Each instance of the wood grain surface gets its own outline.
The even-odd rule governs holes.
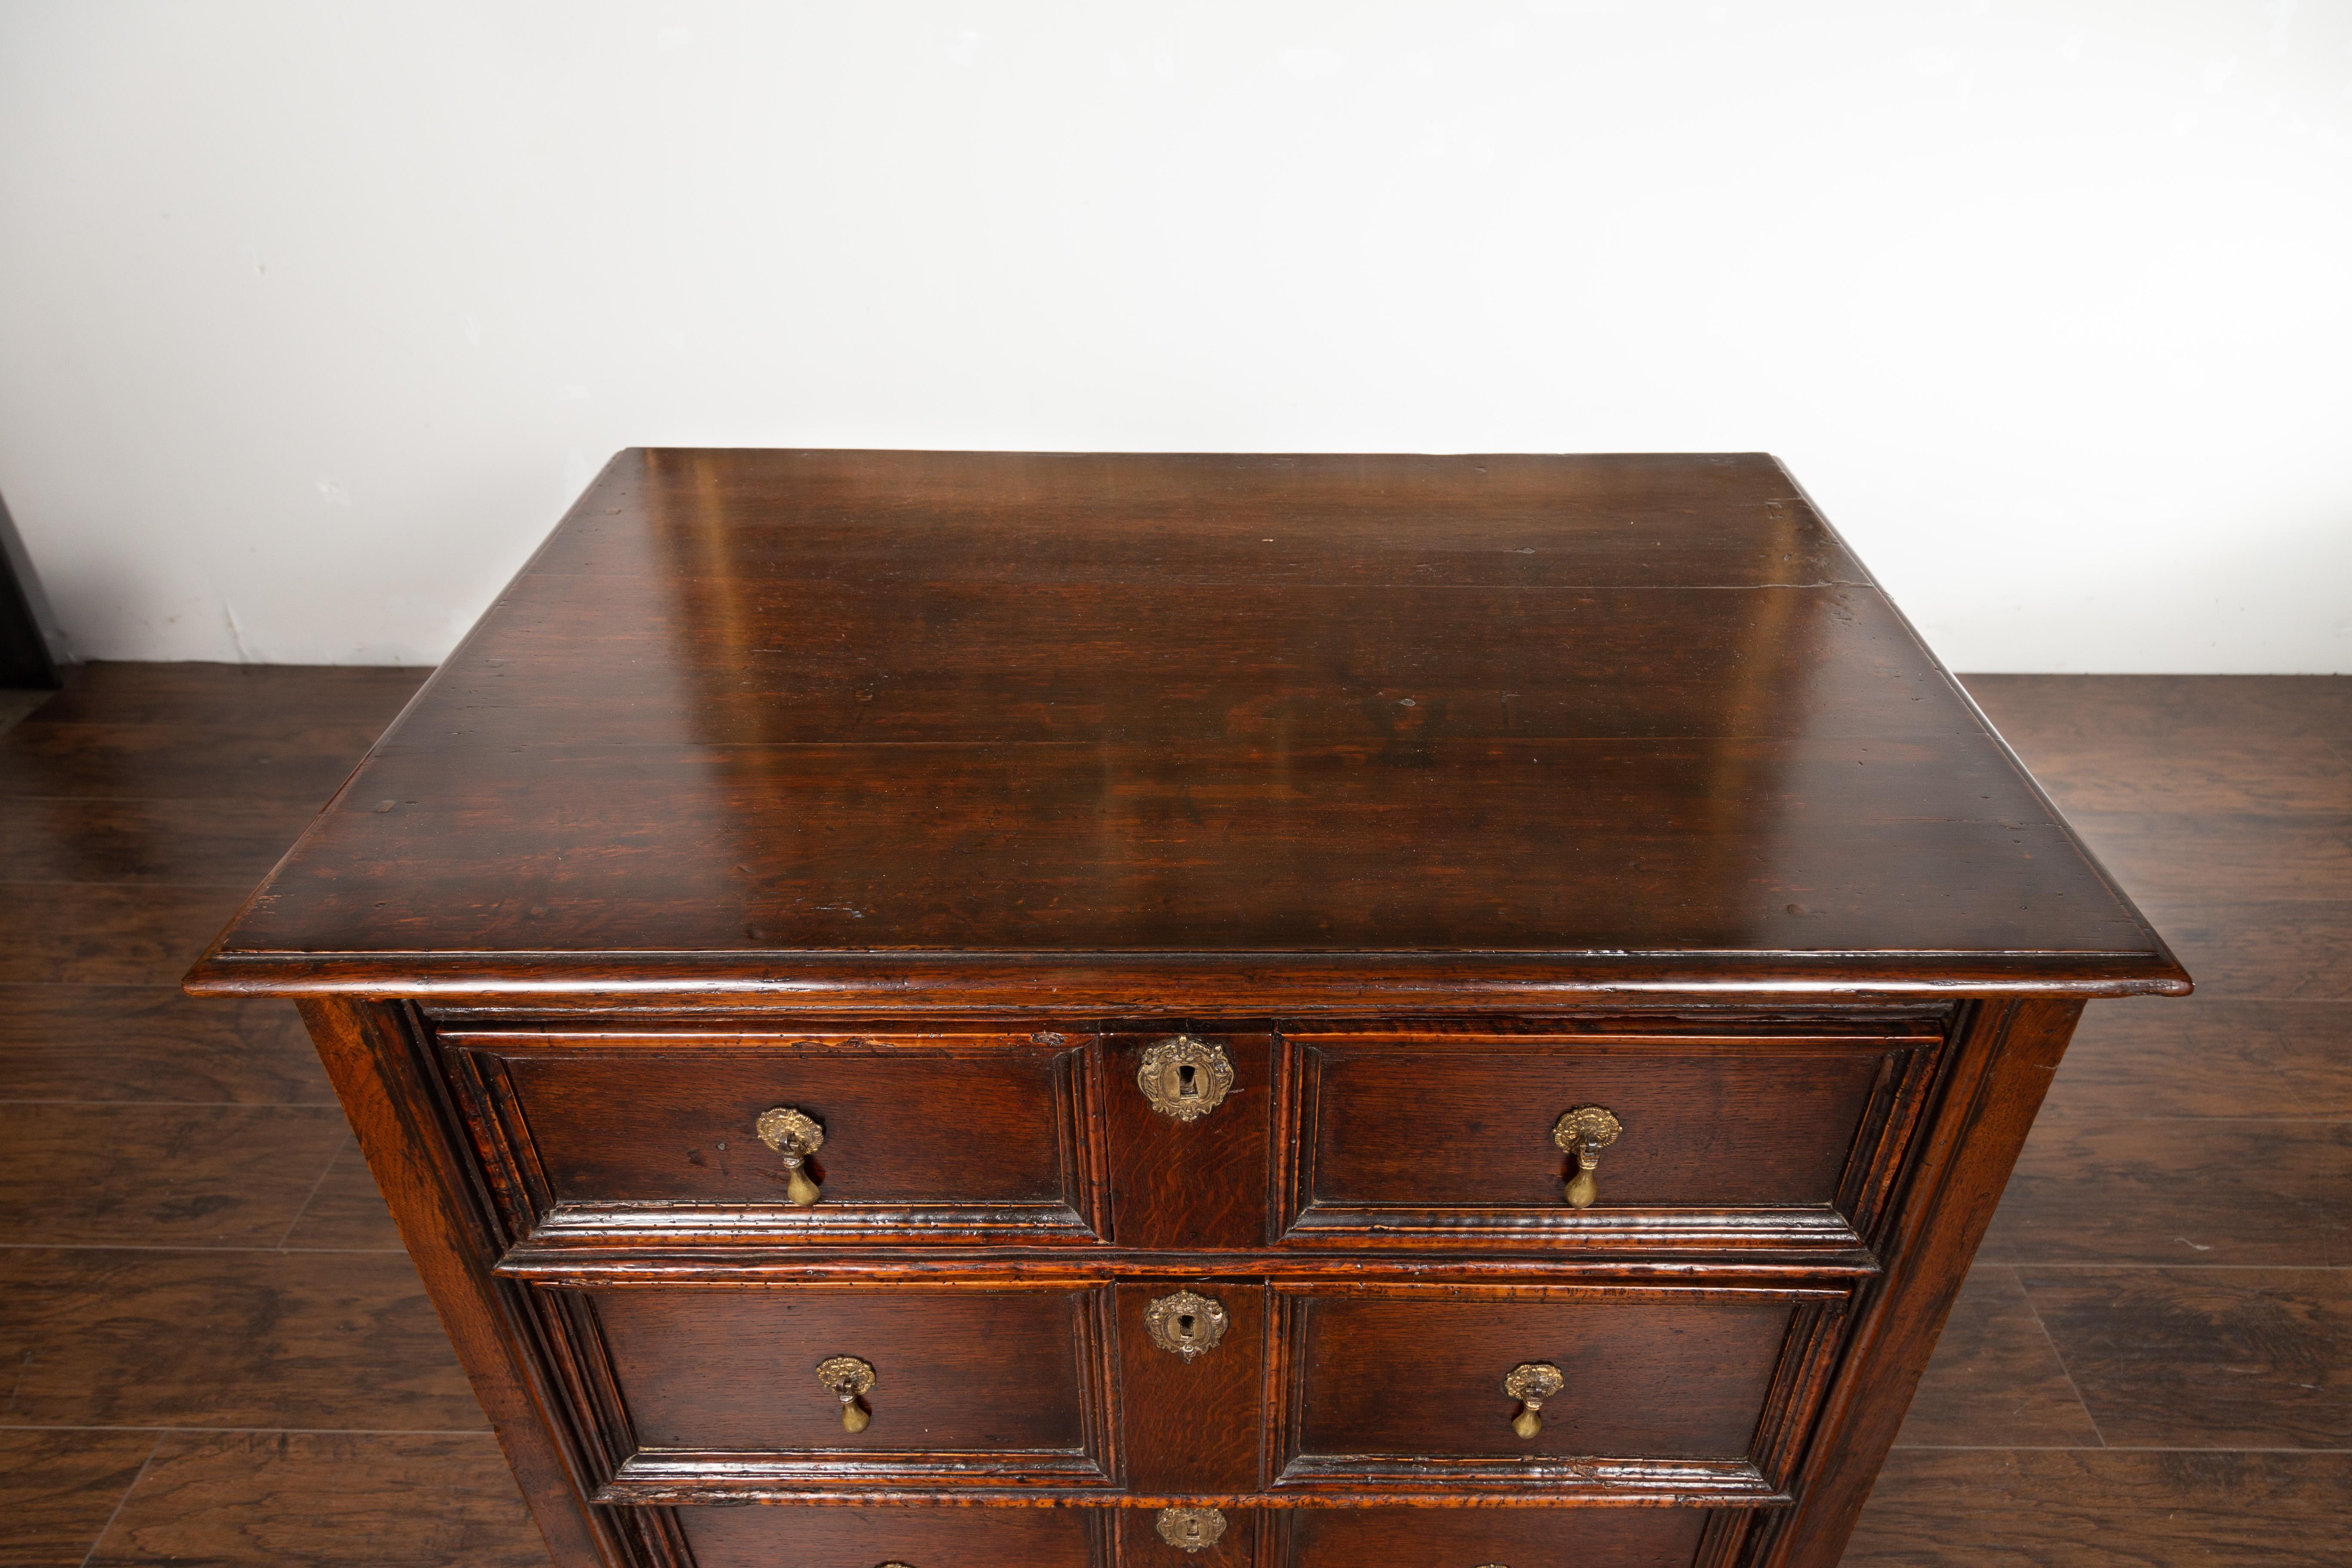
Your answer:
[[[523,954],[537,981],[601,977],[635,953],[635,984],[847,980],[877,952],[903,955],[892,985],[956,985],[997,954],[1083,967],[1106,953],[1247,956],[1261,977],[1349,953],[1361,989],[1396,969],[1383,955],[1529,956],[1558,983],[1598,979],[1597,964],[1704,956],[1710,975],[1794,978],[1822,955],[1839,977],[1948,987],[1993,976],[2087,992],[2179,987],[2179,968],[1780,467],[1769,457],[1319,458],[635,450],[619,455],[271,879],[194,980],[200,989],[418,984],[428,969],[488,978]],[[136,762],[96,735],[54,764],[121,773]],[[292,761],[331,737],[305,731],[278,748]],[[693,954],[682,972],[644,959]]]

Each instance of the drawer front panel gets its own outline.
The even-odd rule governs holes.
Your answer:
[[[1822,1385],[1843,1292],[1809,1288],[1330,1286],[1276,1286],[1274,1294],[1286,1357],[1276,1488],[1478,1489],[1650,1496],[1676,1500],[1774,1500],[1781,1489],[1792,1443]],[[1545,1369],[1555,1389],[1530,1401],[1507,1382],[1517,1368]]]
[[[748,1237],[771,1241],[1097,1241],[1100,1188],[1088,1134],[1096,1074],[1092,1043],[1024,1037],[797,1038],[511,1035],[451,1037],[453,1072],[515,1233],[580,1241]],[[822,1144],[804,1158],[816,1202],[794,1205],[785,1154],[761,1141],[761,1117],[772,1110],[798,1110],[822,1131]]]
[[[878,1287],[742,1289],[700,1287],[603,1289],[585,1293],[581,1326],[602,1363],[585,1395],[610,1405],[594,1424],[625,1436],[610,1489],[614,1500],[665,1501],[710,1488],[743,1496],[928,1489],[1110,1486],[1108,1288]],[[837,1358],[856,1358],[871,1378],[856,1403],[861,1430],[845,1426],[842,1397],[821,1379],[819,1367]]]
[[[1685,1509],[1350,1509],[1284,1510],[1274,1524],[1285,1544],[1274,1559],[1285,1568],[1374,1568],[1391,1563],[1448,1568],[1689,1568],[1700,1560],[1702,1545],[1722,1532],[1724,1516]]]
[[[1869,1236],[1887,1183],[1921,1106],[1939,1038],[1930,1035],[1902,1038],[1638,1039],[1336,1037],[1286,1042],[1293,1134],[1285,1143],[1286,1242],[1348,1246],[1395,1245],[1434,1237],[1479,1245],[1857,1245]],[[1557,1135],[1563,1118],[1590,1106],[1608,1112],[1610,1142],[1592,1150],[1591,1206],[1575,1206],[1568,1191],[1580,1162]]]
[[[880,1507],[679,1509],[675,1517],[698,1568],[874,1568],[877,1563],[896,1563],[921,1568],[1107,1568],[1112,1559],[1106,1542],[1110,1510],[1035,1508],[969,1509],[947,1507]]]

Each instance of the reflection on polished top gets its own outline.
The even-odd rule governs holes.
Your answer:
[[[633,450],[617,457],[274,874],[194,977],[197,988],[296,992],[442,975],[452,989],[625,975],[630,985],[866,991],[986,973],[1115,1001],[1123,973],[1218,974],[1277,1001],[1286,973],[1360,973],[1376,1002],[1487,976],[1494,996],[1675,984],[1701,954],[1708,976],[1807,989],[2184,990],[2179,968],[1777,462],[1766,456],[1309,457]]]

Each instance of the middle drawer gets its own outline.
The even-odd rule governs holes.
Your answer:
[[[576,1431],[602,1446],[583,1458],[610,1503],[1047,1495],[1068,1500],[1282,1494],[1423,1500],[1777,1502],[1822,1390],[1850,1291],[1845,1285],[1769,1281],[1537,1286],[1193,1279],[1025,1280],[1001,1273],[955,1279],[772,1283],[672,1276],[659,1282],[587,1261],[529,1291]]]

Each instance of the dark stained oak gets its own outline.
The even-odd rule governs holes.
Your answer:
[[[1107,1119],[1115,1237],[1123,1247],[1252,1248],[1266,1240],[1273,1043],[1265,1035],[1195,1034],[1223,1051],[1234,1068],[1234,1080],[1216,1110],[1190,1124],[1157,1110],[1136,1089],[1141,1058],[1150,1046],[1168,1037],[1155,1034],[1112,1037],[1109,1042]]]
[[[1675,1293],[1485,1295],[1457,1289],[1438,1293],[1316,1296],[1299,1306],[1296,1447],[1297,1456],[1384,1456],[1521,1461],[1583,1457],[1733,1459],[1747,1458],[1793,1310],[1786,1300],[1677,1300]],[[1554,1363],[1566,1377],[1566,1388],[1544,1407],[1542,1428],[1533,1438],[1520,1438],[1510,1425],[1519,1405],[1503,1390],[1506,1373],[1529,1362]]]
[[[745,1035],[451,1033],[440,1038],[460,1053],[485,1139],[510,1139],[514,1168],[502,1173],[518,1234],[540,1222],[571,1230],[637,1227],[676,1234],[694,1226],[920,1239],[1034,1232],[1035,1239],[1095,1238],[1101,1218],[1094,1173],[1099,1156],[1089,1113],[1096,1093],[1090,1040],[1053,1035]],[[806,1167],[824,1196],[815,1209],[788,1204],[788,1167],[756,1134],[761,1114],[775,1108],[798,1110],[822,1128],[824,1141]]]
[[[698,1568],[869,1568],[896,1560],[918,1568],[1099,1568],[1110,1559],[1095,1549],[1109,1522],[1086,1510],[1012,1509],[980,1513],[959,1508],[829,1508],[808,1510],[754,1508],[694,1510],[683,1516],[683,1528]]]
[[[1254,1281],[1166,1279],[1118,1286],[1116,1310],[1126,1468],[1130,1486],[1144,1494],[1222,1496],[1252,1492],[1261,1487],[1267,1315],[1265,1287]],[[1150,1302],[1181,1290],[1206,1297],[1225,1310],[1229,1322],[1220,1343],[1189,1361],[1156,1344],[1144,1321]]]
[[[1704,952],[1716,976],[1790,974],[1789,955],[1835,955],[1831,971],[1916,984],[1920,962],[2087,992],[2179,988],[2179,971],[1775,462],[1767,458],[1248,458],[636,451],[621,454],[319,820],[194,977],[207,990],[416,980],[425,965],[489,977],[495,953],[529,953],[541,977],[605,975],[633,954],[696,954],[691,972],[761,991],[890,951],[926,984],[948,984],[967,958],[1015,952],[1080,964],[1101,953],[1245,955],[1260,975],[1329,952],[1377,976],[1375,953],[1538,954],[1559,979]]]
[[[1169,1562],[1150,1521],[1173,1502],[1230,1510],[1214,1563],[1678,1562],[1706,1568],[1831,1568],[1864,1506],[2086,999],[2188,991],[2182,966],[1777,463],[1767,457],[1259,457],[643,451],[622,453],[341,787],[328,711],[203,742],[98,684],[0,768],[0,786],[127,801],[296,798],[305,777],[329,803],[187,980],[199,995],[298,997],[367,1168],[331,1150],[271,1267],[380,1270],[394,1225],[557,1562],[576,1568]],[[1965,1307],[1959,1343],[2029,1383],[2063,1437],[2064,1335],[2032,1350],[2038,1275]],[[2292,734],[2275,775],[2210,781],[2321,856],[2334,741]],[[1234,1090],[1197,1122],[1152,1112],[1134,1080],[1139,1053],[1180,1031],[1226,1051]],[[1594,1100],[1625,1119],[1591,1211],[1567,1209],[1550,1121]],[[751,1124],[787,1103],[824,1121],[815,1206],[790,1207]],[[168,870],[131,842],[129,814],[86,809],[26,864]],[[1181,1287],[1227,1304],[1227,1340],[1189,1365],[1144,1334],[1148,1302]],[[813,1368],[831,1353],[873,1361],[872,1426],[848,1435]],[[1538,1438],[1517,1438],[1502,1377],[1532,1359],[1568,1373]],[[101,959],[27,928],[20,959],[45,983]],[[101,912],[159,952],[170,925],[155,902]],[[2305,941],[2282,995],[2316,995],[2325,942]],[[251,694],[198,672],[189,700],[229,711]],[[2296,1094],[2283,1036],[2243,1051]]]
[[[1686,1026],[1686,1036],[1590,1033],[1573,1037],[1304,1033],[1292,1058],[1298,1112],[1294,1239],[1332,1227],[1361,1244],[1389,1234],[1468,1237],[1474,1228],[1550,1244],[1615,1229],[1654,1239],[1668,1225],[1737,1237],[1744,1226],[1769,1235],[1776,1218],[1788,1239],[1854,1240],[1880,1195],[1940,1037],[1927,1027],[1890,1039],[1761,1029],[1747,1037],[1708,1037],[1703,1026]],[[1572,1163],[1552,1138],[1559,1117],[1586,1104],[1607,1108],[1622,1130],[1600,1160],[1600,1197],[1581,1213],[1562,1202]]]
[[[1081,1453],[1089,1444],[1089,1402],[1103,1396],[1085,1346],[1081,1318],[1096,1309],[1091,1292],[1065,1290],[877,1289],[828,1290],[620,1290],[597,1293],[593,1310],[634,1432],[643,1447],[806,1456],[810,1463],[874,1464],[921,1454]],[[843,1430],[840,1403],[814,1376],[821,1361],[854,1355],[875,1368],[868,1427],[855,1436]]]
[[[1710,1516],[1690,1510],[1585,1510],[1564,1515],[1551,1510],[1339,1510],[1290,1512],[1274,1525],[1289,1553],[1275,1560],[1298,1568],[1367,1568],[1388,1562],[1472,1566],[1489,1563],[1520,1568],[1682,1568],[1693,1562]]]

